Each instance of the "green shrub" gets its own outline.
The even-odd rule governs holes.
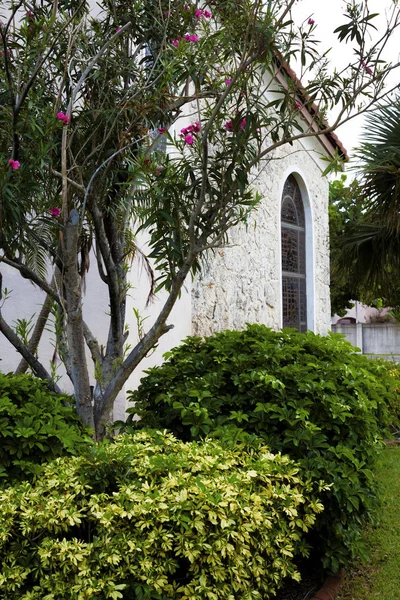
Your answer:
[[[375,362],[383,367],[387,372],[388,376],[394,380],[394,389],[393,387],[394,394],[389,397],[385,404],[387,409],[384,421],[382,424],[382,431],[385,436],[393,437],[393,435],[398,436],[400,429],[400,365],[388,360],[379,359]]]
[[[90,437],[79,421],[74,408],[67,404],[71,402],[71,397],[50,392],[44,381],[27,374],[15,376],[0,374],[0,475],[2,483],[9,483],[18,479],[31,478],[39,471],[41,464],[64,454],[76,454],[91,443]]]
[[[270,598],[284,577],[299,578],[292,557],[308,552],[303,537],[323,506],[311,499],[309,486],[300,480],[296,464],[287,457],[271,454],[266,447],[253,448],[239,445],[226,449],[217,441],[181,443],[170,434],[158,432],[140,432],[133,436],[121,436],[114,443],[96,447],[87,456],[60,458],[45,466],[33,485],[27,482],[0,491],[0,599],[20,598],[25,600],[136,599],[213,600]]]
[[[311,540],[323,557],[323,565],[335,570],[361,551],[358,542],[362,521],[373,514],[376,504],[376,496],[372,472],[380,431],[380,423],[387,421],[386,403],[393,397],[393,381],[386,368],[355,353],[353,348],[340,336],[321,337],[310,332],[303,334],[290,330],[275,332],[261,325],[249,325],[245,331],[224,331],[206,339],[188,338],[184,344],[166,354],[168,360],[161,366],[149,370],[138,390],[129,395],[134,404],[126,426],[127,430],[143,427],[167,428],[182,440],[198,439],[207,436],[243,437],[243,432],[261,437],[272,451],[286,453],[299,464],[314,482],[322,480],[332,487],[321,496],[325,509],[317,523],[318,538]],[[140,416],[140,422],[133,421],[134,412]]]

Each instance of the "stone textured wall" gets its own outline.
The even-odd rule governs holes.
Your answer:
[[[323,164],[321,158],[322,147],[317,140],[311,140],[295,143],[293,147],[282,147],[262,170],[257,178],[256,185],[263,198],[258,210],[252,215],[247,226],[241,225],[230,231],[228,246],[210,253],[202,274],[194,281],[192,288],[192,326],[194,335],[207,335],[226,328],[243,328],[246,322],[263,323],[275,329],[281,328],[281,263],[280,240],[280,210],[282,190],[286,179],[292,172],[298,181],[302,192],[307,222],[307,280],[308,328],[326,335],[330,321],[328,207],[328,181],[322,176]]]

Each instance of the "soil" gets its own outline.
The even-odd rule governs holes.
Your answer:
[[[284,583],[273,600],[311,600],[314,594],[321,588],[323,581],[320,576],[314,573],[304,574],[303,572],[301,582],[297,582],[291,579]]]

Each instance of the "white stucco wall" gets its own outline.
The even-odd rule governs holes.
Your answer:
[[[3,275],[3,288],[7,287],[11,292],[10,296],[4,303],[2,310],[3,317],[9,325],[14,326],[16,319],[24,318],[28,320],[34,317],[35,322],[45,298],[45,294],[37,287],[33,285],[26,279],[22,278],[18,271],[0,262],[0,269]],[[106,345],[108,330],[105,315],[108,309],[108,300],[106,292],[106,287],[98,275],[95,265],[95,259],[92,255],[91,261],[92,265],[86,277],[86,288],[89,293],[85,295],[83,300],[85,320],[100,344]],[[20,361],[21,357],[1,333],[0,336],[0,371],[7,372],[15,370]],[[39,357],[45,368],[50,372],[50,364],[54,354],[54,346],[55,336],[52,330],[52,319],[50,319],[43,334],[39,349]],[[61,376],[61,387],[68,392],[72,392],[72,385],[63,366],[58,360],[57,375]],[[90,354],[86,353],[90,362]]]
[[[321,175],[326,166],[321,160],[321,146],[315,138],[296,143],[291,147],[281,147],[274,155],[274,159],[264,166],[257,180],[256,185],[263,198],[259,208],[250,219],[247,226],[241,225],[230,232],[228,245],[216,251],[214,255],[210,253],[207,265],[192,287],[193,305],[193,334],[208,335],[214,331],[229,328],[243,328],[246,322],[263,323],[275,329],[282,327],[280,224],[281,199],[284,184],[290,173],[295,176],[301,190],[305,207],[307,239],[306,245],[307,278],[308,328],[318,333],[327,334],[330,322],[328,206],[328,180]]]

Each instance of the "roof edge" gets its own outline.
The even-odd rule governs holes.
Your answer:
[[[274,74],[275,78],[282,84],[284,83],[284,77],[282,71],[296,84],[298,95],[303,102],[302,109],[302,113],[311,127],[315,126],[315,131],[322,128],[330,128],[329,124],[321,114],[317,105],[314,103],[309,106],[307,104],[311,99],[307,93],[301,81],[297,76],[294,70],[277,54],[276,62],[280,67]],[[349,161],[349,156],[346,149],[335,132],[333,130],[316,136],[325,148],[333,158],[336,149],[344,161]],[[324,144],[320,136],[325,136],[329,144]]]

